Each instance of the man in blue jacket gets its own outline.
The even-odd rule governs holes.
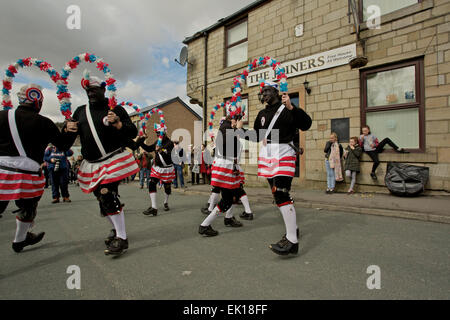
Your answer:
[[[53,199],[52,203],[59,203],[61,194],[64,202],[71,202],[69,193],[68,189],[69,177],[69,170],[68,161],[67,157],[73,156],[73,151],[69,150],[65,152],[58,150],[55,146],[51,146],[51,147],[47,149],[44,156],[44,160],[48,163],[48,168],[51,181],[52,185],[52,195]]]

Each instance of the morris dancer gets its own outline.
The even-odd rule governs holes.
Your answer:
[[[258,161],[258,176],[267,178],[273,194],[276,203],[284,219],[286,230],[286,234],[278,243],[270,245],[270,249],[277,254],[281,255],[294,254],[298,253],[298,232],[296,220],[296,211],[289,193],[291,186],[292,180],[295,174],[296,150],[294,150],[292,141],[298,129],[305,131],[309,129],[312,123],[311,119],[301,108],[297,108],[293,106],[287,94],[283,94],[281,101],[279,95],[278,84],[267,81],[262,89],[261,101],[267,103],[266,107],[258,113],[257,117],[254,123],[254,132],[253,130],[244,135],[244,130],[238,130],[239,134],[247,139],[258,141],[263,141],[260,151]],[[241,120],[238,124],[238,128],[242,128],[243,124]]]
[[[240,174],[241,178],[240,187],[236,189],[233,195],[233,206],[228,210],[233,210],[234,206],[241,202],[244,207],[244,211],[239,215],[242,219],[247,220],[253,220],[254,215],[251,209],[248,197],[244,189],[245,177],[243,170]],[[213,210],[219,201],[220,197],[220,188],[216,186],[213,186],[211,192],[210,197],[206,206],[201,209],[201,212],[209,215]],[[240,151],[238,157],[240,157]]]
[[[214,230],[211,226],[212,222],[216,219],[221,212],[225,212],[224,225],[231,227],[243,227],[242,223],[237,220],[233,215],[231,208],[233,204],[233,197],[239,192],[241,184],[243,180],[243,173],[238,163],[238,156],[241,149],[239,139],[234,133],[236,126],[236,118],[240,116],[239,114],[234,115],[230,112],[230,116],[228,116],[222,122],[219,129],[219,135],[216,141],[216,155],[214,163],[212,167],[211,185],[220,189],[221,195],[221,199],[208,216],[199,227],[199,234],[204,235],[209,237],[218,235],[218,231]]]
[[[108,101],[105,97],[105,88],[106,84],[96,77],[84,77],[81,83],[89,99],[89,105],[79,106],[74,113],[73,119],[78,122],[79,133],[82,147],[81,152],[84,159],[80,166],[78,173],[78,180],[83,193],[94,193],[99,203],[101,215],[108,218],[113,227],[105,243],[107,247],[105,251],[105,255],[120,255],[128,250],[128,240],[126,232],[123,207],[119,199],[118,188],[120,181],[138,172],[139,168],[132,154],[124,149],[129,145],[131,140],[137,136],[137,130],[131,121],[125,109],[118,105],[111,111],[108,106]]]
[[[166,132],[168,127],[159,125],[155,127],[155,132],[163,133],[162,141],[162,145],[158,147],[158,140],[151,145],[147,145],[144,143],[145,137],[138,138],[137,146],[139,146],[149,153],[155,151],[154,163],[151,169],[151,178],[149,184],[149,193],[151,201],[151,206],[142,213],[145,215],[151,215],[156,216],[158,208],[156,200],[157,184],[162,182],[164,186],[165,197],[164,204],[164,210],[166,211],[170,210],[168,204],[169,197],[171,193],[171,184],[175,177],[175,170],[171,156],[174,145],[172,141],[168,138]]]
[[[24,247],[38,243],[43,239],[45,232],[35,234],[31,232],[37,212],[38,203],[44,191],[45,179],[40,166],[47,146],[50,142],[61,150],[69,150],[72,141],[70,137],[76,129],[76,123],[68,122],[63,134],[50,119],[39,114],[43,101],[42,87],[33,83],[22,87],[18,93],[19,105],[16,110],[0,111],[0,214],[4,212],[9,202],[14,199],[18,209],[16,219],[16,231],[14,240],[11,247],[17,253],[22,251]]]

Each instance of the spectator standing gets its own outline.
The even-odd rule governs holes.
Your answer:
[[[209,151],[206,147],[206,144],[202,144],[201,151],[201,157],[200,172],[202,176],[203,183],[206,184],[210,184],[210,179],[209,177],[211,173],[210,165],[211,163],[211,155]]]
[[[60,196],[62,195],[64,202],[71,202],[68,187],[69,173],[69,169],[67,157],[73,156],[73,151],[69,150],[65,152],[59,150],[54,146],[53,146],[45,151],[44,159],[47,163],[50,177],[52,185],[52,196],[53,200],[52,203],[60,203]]]
[[[139,176],[140,185],[140,189],[143,189],[144,185],[144,181],[147,189],[150,179],[150,174],[152,155],[145,151],[143,153],[139,154],[138,159],[140,171]]]
[[[329,194],[334,192],[336,181],[343,181],[341,161],[343,154],[343,148],[341,144],[339,144],[337,134],[333,132],[330,136],[330,140],[326,144],[324,149],[325,155],[325,161],[327,176],[327,189],[326,193]]]
[[[183,170],[185,158],[184,149],[179,145],[179,141],[174,141],[174,148],[172,151],[172,160],[174,165],[175,171],[174,188],[178,188],[178,181],[179,179],[181,189],[185,187],[183,174]]]

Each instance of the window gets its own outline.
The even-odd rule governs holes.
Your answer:
[[[387,137],[391,138],[396,144],[406,149],[410,149],[420,151],[425,151],[424,118],[424,104],[423,100],[424,96],[423,75],[423,58],[362,71],[361,74],[361,91],[362,125],[369,125],[373,134],[377,136],[380,140]]]
[[[331,132],[335,132],[338,136],[339,142],[349,142],[350,136],[350,119],[348,118],[339,118],[335,119],[331,119]]]
[[[247,60],[248,43],[247,32],[247,18],[244,19],[226,28],[225,43],[226,54],[225,55],[225,66],[228,67],[239,63]]]
[[[390,0],[360,0],[360,9],[362,9],[362,15],[363,21],[367,21],[368,18],[371,14],[367,12],[368,7],[374,5],[379,7],[382,16],[387,14],[401,9],[417,3],[421,2],[421,0],[394,0],[396,1]]]

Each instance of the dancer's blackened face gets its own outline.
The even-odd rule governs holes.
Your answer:
[[[275,88],[268,86],[267,86],[263,88],[262,93],[262,102],[269,103],[267,104],[272,105],[280,101],[280,98],[278,92]]]
[[[87,88],[86,92],[90,101],[99,101],[105,98],[105,88],[103,87],[99,87],[95,86],[97,87],[88,87],[88,90]]]

